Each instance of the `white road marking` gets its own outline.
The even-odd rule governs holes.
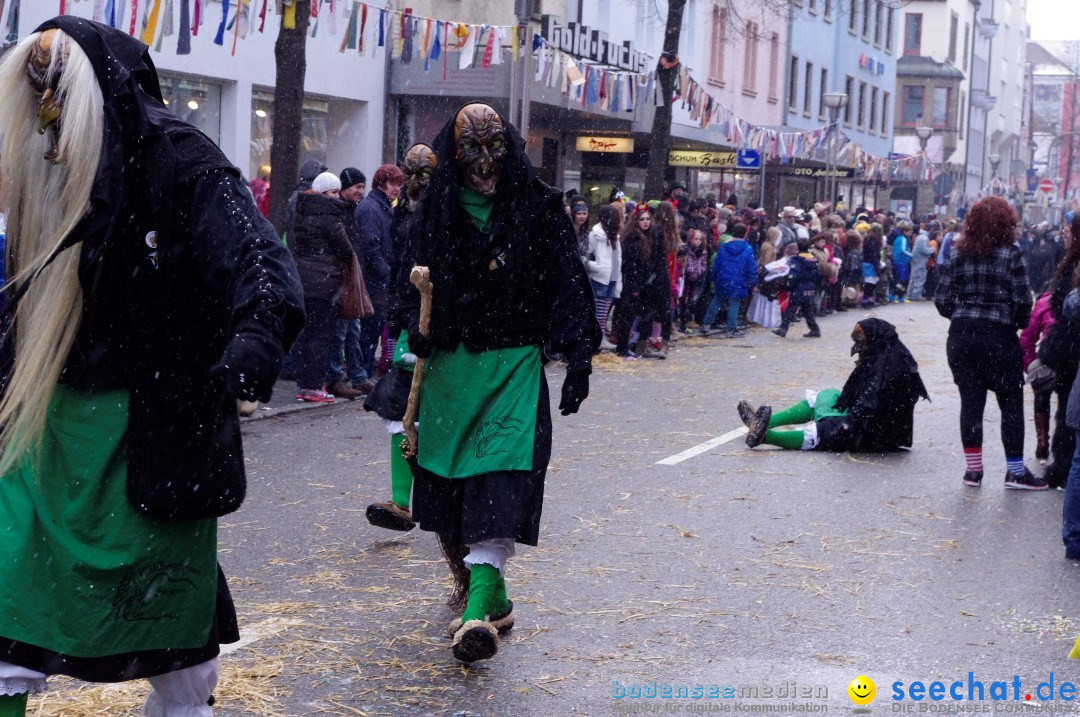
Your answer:
[[[293,626],[302,624],[302,620],[285,618],[271,618],[252,625],[248,628],[241,630],[241,636],[239,642],[221,645],[220,654],[225,655],[247,647],[256,641],[270,637],[282,632]]]
[[[748,429],[744,426],[681,452],[663,459],[656,462],[657,465],[674,465],[691,458],[706,452],[716,447],[724,444],[743,436],[747,433]]]

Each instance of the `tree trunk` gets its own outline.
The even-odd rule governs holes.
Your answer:
[[[657,66],[657,74],[663,105],[656,108],[653,121],[651,139],[649,150],[643,199],[661,198],[665,182],[664,176],[671,144],[671,132],[673,95],[680,64],[664,63],[663,56]],[[680,39],[683,13],[687,0],[669,0],[667,18],[663,46],[663,52],[677,57]]]
[[[279,234],[284,233],[287,202],[298,182],[303,100],[306,68],[306,41],[309,27],[311,0],[296,0],[296,20],[294,29],[285,29],[283,20],[275,45],[276,83],[273,107],[273,119],[271,157],[272,179],[269,198],[270,208],[269,219]]]

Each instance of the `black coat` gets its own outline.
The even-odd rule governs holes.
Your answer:
[[[591,358],[599,346],[601,336],[589,280],[579,255],[573,227],[563,207],[561,192],[541,182],[524,153],[524,141],[513,127],[504,120],[507,138],[503,173],[497,185],[490,234],[481,233],[458,203],[458,190],[465,181],[455,162],[454,121],[447,122],[432,145],[437,156],[449,159],[439,163],[412,222],[395,289],[410,332],[419,324],[419,294],[407,279],[413,265],[429,266],[433,287],[431,335],[437,348],[453,351],[461,342],[468,351],[550,344],[567,357],[570,370],[591,371]]]
[[[360,233],[360,241],[363,252],[363,268],[368,291],[377,316],[385,317],[388,310],[388,289],[391,279],[391,259],[393,252],[393,243],[391,231],[393,220],[393,210],[386,194],[376,187],[364,197],[356,208],[354,216]]]
[[[297,205],[297,215],[290,245],[300,276],[305,298],[327,300],[335,300],[341,291],[343,272],[350,264],[353,250],[347,223],[352,221],[347,202],[320,194],[304,193],[299,195]]]
[[[110,28],[66,15],[39,28],[60,27],[77,41],[92,61],[105,99],[105,138],[101,165],[91,193],[91,209],[63,243],[80,253],[79,273],[84,295],[83,321],[60,380],[86,391],[126,388],[130,393],[127,442],[129,498],[137,509],[157,517],[188,518],[222,514],[238,507],[246,490],[236,398],[268,400],[284,355],[303,324],[302,292],[293,259],[256,207],[238,171],[206,136],[165,109],[146,46]]]
[[[1031,246],[1025,254],[1025,263],[1027,268],[1029,283],[1035,295],[1039,296],[1046,291],[1054,274],[1057,262],[1057,251],[1049,240],[1040,240]]]

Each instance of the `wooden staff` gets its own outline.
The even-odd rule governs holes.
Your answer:
[[[403,420],[405,438],[401,444],[402,455],[408,460],[415,458],[417,451],[418,437],[415,424],[418,414],[418,408],[421,386],[423,380],[425,359],[417,357],[413,373],[406,411]],[[421,336],[428,337],[430,328],[432,287],[429,267],[415,266],[410,273],[410,281],[419,291],[421,300],[418,332]]]

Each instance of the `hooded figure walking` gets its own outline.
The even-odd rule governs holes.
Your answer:
[[[287,348],[303,323],[302,295],[294,263],[267,221],[260,215],[238,172],[212,142],[163,106],[157,76],[146,45],[103,25],[66,15],[46,22],[6,55],[0,69],[0,191],[9,220],[7,240],[8,299],[17,302],[5,329],[0,451],[0,716],[25,715],[28,693],[44,690],[48,675],[63,674],[90,681],[111,682],[147,677],[153,687],[143,712],[151,717],[207,717],[218,676],[218,644],[238,640],[235,611],[217,557],[217,518],[239,507],[246,489],[237,400],[267,400]]]
[[[506,561],[515,554],[515,543],[537,545],[545,475],[551,451],[551,425],[548,390],[540,356],[546,343],[569,361],[559,407],[564,416],[576,412],[588,394],[591,359],[602,338],[588,278],[578,253],[574,230],[564,210],[559,192],[540,181],[524,152],[524,142],[514,127],[487,104],[469,104],[457,111],[432,144],[439,161],[411,228],[397,284],[413,353],[427,360],[420,405],[418,449],[413,488],[413,517],[420,526],[469,549],[465,562],[470,566],[468,604],[462,616],[452,624],[454,656],[465,662],[491,658],[498,651],[498,630],[512,627],[514,616],[503,575]],[[405,278],[414,265],[429,267],[433,287],[430,329],[426,336],[419,333],[419,294]]]

